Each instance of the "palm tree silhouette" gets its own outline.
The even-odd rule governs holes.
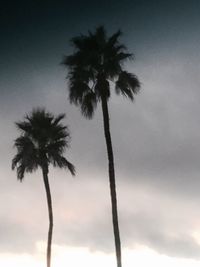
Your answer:
[[[121,247],[118,220],[117,204],[115,178],[114,159],[111,138],[109,121],[108,102],[110,95],[110,90],[113,89],[117,94],[121,94],[130,99],[133,100],[135,95],[140,89],[140,83],[137,77],[133,74],[123,69],[123,63],[128,59],[133,59],[133,55],[127,52],[126,47],[118,41],[118,40],[122,33],[118,31],[108,38],[103,26],[97,28],[94,33],[90,32],[86,35],[81,35],[76,37],[71,40],[74,50],[73,54],[65,57],[62,63],[67,67],[69,71],[68,75],[69,85],[69,98],[70,102],[80,107],[82,114],[86,117],[91,119],[98,102],[101,102],[101,105],[103,114],[104,132],[106,141],[109,171],[109,178],[112,209],[112,216],[117,262],[117,266],[121,267]]]
[[[48,207],[49,222],[49,226],[47,246],[47,267],[50,267],[51,261],[51,249],[53,225],[53,215],[51,195],[50,190],[48,178],[49,166],[51,164],[55,167],[64,168],[68,168],[72,175],[75,175],[75,168],[63,155],[66,148],[68,148],[70,136],[69,133],[68,128],[60,123],[65,116],[64,114],[60,114],[59,116],[55,117],[51,114],[47,112],[43,109],[38,108],[33,110],[30,114],[25,116],[25,120],[20,122],[15,123],[17,127],[21,133],[19,137],[15,140],[14,145],[17,149],[17,153],[14,157],[12,161],[12,169],[17,169],[17,178],[22,181],[26,172],[32,173],[34,171],[39,167],[42,169],[43,179],[45,187]]]

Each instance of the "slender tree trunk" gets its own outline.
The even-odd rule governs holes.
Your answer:
[[[52,241],[53,223],[53,216],[52,203],[50,190],[48,178],[48,168],[44,168],[42,169],[43,175],[43,177],[46,193],[48,207],[49,223],[48,239],[47,244],[47,256],[46,254],[47,260],[47,267],[50,267],[51,263],[51,245]]]
[[[107,100],[102,97],[101,99],[103,116],[104,126],[104,131],[106,142],[107,147],[107,151],[109,166],[109,173],[110,191],[111,195],[112,213],[113,230],[114,232],[115,244],[117,263],[117,267],[121,267],[122,266],[121,259],[121,246],[119,228],[118,221],[117,202],[116,189],[115,180],[114,159],[110,130],[108,109]]]

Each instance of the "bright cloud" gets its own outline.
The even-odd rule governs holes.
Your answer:
[[[52,267],[70,266],[77,267],[85,266],[90,267],[103,267],[101,266],[110,267],[114,267],[116,266],[114,254],[108,254],[100,252],[95,252],[91,251],[87,248],[83,247],[68,247],[64,246],[54,245],[53,248],[52,263]],[[162,255],[152,250],[147,247],[142,246],[138,246],[135,250],[127,249],[123,249],[123,266],[126,267],[138,266],[139,267],[147,267],[151,266],[158,267],[162,266],[165,267],[171,266],[176,267],[200,267],[200,261],[180,259],[181,258],[174,258]],[[29,254],[0,254],[0,266],[9,267],[40,267],[44,266],[45,262],[45,249],[46,245],[45,242],[38,242],[36,245],[36,253],[34,256]]]

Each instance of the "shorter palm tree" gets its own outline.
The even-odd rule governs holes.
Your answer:
[[[67,127],[62,125],[60,122],[65,116],[63,113],[56,117],[42,109],[38,108],[33,110],[30,114],[25,116],[25,120],[16,123],[17,128],[20,130],[21,134],[14,142],[17,152],[12,161],[12,169],[17,169],[17,178],[22,181],[26,172],[31,173],[39,167],[41,168],[43,175],[43,179],[45,187],[48,207],[49,221],[49,226],[47,246],[47,267],[50,267],[51,261],[51,249],[53,225],[53,215],[51,195],[48,178],[49,166],[51,164],[56,167],[69,169],[72,175],[75,175],[75,167],[62,155],[69,146],[70,135]]]

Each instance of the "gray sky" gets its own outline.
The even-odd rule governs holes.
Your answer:
[[[145,245],[165,255],[176,257],[199,259],[200,243],[200,195],[199,163],[200,155],[200,104],[200,64],[199,43],[200,17],[199,19],[200,1],[124,1],[120,3],[113,1],[93,3],[77,1],[69,6],[62,1],[58,4],[33,1],[28,5],[23,1],[10,7],[6,6],[2,7],[1,26],[2,24],[0,51],[1,55],[0,70],[0,121],[1,125],[0,160],[0,252],[34,252],[34,245],[37,240],[46,240],[48,221],[46,199],[40,172],[26,176],[22,184],[17,181],[15,172],[10,171],[11,161],[14,154],[13,141],[18,134],[13,123],[19,120],[34,107],[43,106],[55,114],[66,112],[67,117],[65,123],[69,125],[72,137],[70,150],[65,154],[77,167],[77,178],[71,178],[70,174],[59,170],[50,170],[50,184],[52,192],[55,222],[54,243],[78,246],[87,246],[92,250],[113,251],[113,242],[107,169],[107,162],[101,110],[97,109],[94,119],[90,121],[82,117],[77,107],[70,106],[67,97],[66,69],[59,65],[64,54],[68,54],[72,51],[69,42],[70,38],[102,24],[107,28],[108,33],[112,33],[120,28],[124,33],[122,40],[135,55],[135,61],[128,63],[127,68],[138,76],[142,84],[141,91],[132,103],[122,97],[112,96],[109,102],[113,143],[115,156],[120,222],[123,247],[133,248],[138,244]]]

